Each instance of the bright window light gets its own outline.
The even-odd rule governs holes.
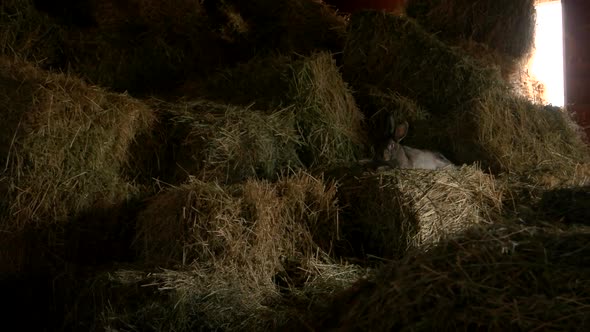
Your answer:
[[[563,63],[563,44],[562,21],[562,10],[560,1],[543,2],[536,5],[537,21],[535,37],[534,41],[535,45],[535,49],[530,64],[530,72],[538,81],[544,85],[543,99],[548,103],[558,106],[564,106],[564,86]]]

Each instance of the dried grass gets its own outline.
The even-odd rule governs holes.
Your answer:
[[[179,143],[173,152],[176,171],[163,180],[170,183],[181,183],[189,176],[195,176],[201,179],[215,180],[227,183],[234,183],[253,177],[275,179],[287,170],[301,167],[297,152],[302,143],[295,127],[295,117],[291,109],[285,109],[272,112],[264,112],[246,107],[219,104],[202,100],[189,102],[167,103],[160,102],[153,104],[159,111],[168,113],[170,127],[168,137],[175,136]]]
[[[350,289],[334,297],[329,308],[316,313],[310,324],[315,330],[330,331],[356,331],[360,330],[381,331],[401,330],[424,331],[436,329],[444,331],[472,329],[499,330],[562,330],[585,331],[588,327],[590,289],[588,283],[590,279],[588,243],[590,234],[587,229],[562,230],[555,228],[524,227],[511,224],[500,224],[492,226],[477,227],[467,231],[457,238],[443,242],[428,252],[415,251],[401,260],[386,265],[371,278],[361,281]]]
[[[452,49],[427,32],[411,19],[373,11],[352,15],[349,29],[350,33],[344,56],[344,76],[355,86],[374,85],[384,91],[390,90],[412,99],[432,115],[430,120],[411,124],[415,133],[413,137],[408,137],[406,144],[420,148],[426,147],[440,151],[456,163],[481,163],[482,167],[496,173],[509,172],[522,174],[540,169],[550,172],[566,168],[570,171],[575,164],[587,161],[590,155],[579,130],[566,112],[533,104],[523,98],[514,96],[495,70],[478,66],[474,60]]]
[[[0,104],[6,117],[2,138],[3,186],[7,196],[6,205],[7,210],[3,211],[4,227],[21,227],[25,224],[63,222],[94,206],[115,204],[135,194],[136,188],[122,176],[129,154],[128,150],[136,134],[149,129],[154,119],[153,113],[146,105],[125,95],[108,93],[99,88],[88,85],[76,78],[68,75],[47,73],[21,61],[2,58],[0,62],[1,87]]]
[[[259,57],[223,72],[207,81],[198,83],[191,87],[195,92],[204,94],[209,99],[243,105],[253,105],[259,109],[265,110],[280,108],[289,108],[295,115],[295,123],[303,144],[299,152],[300,160],[308,167],[317,167],[331,163],[354,160],[362,154],[363,146],[366,142],[363,126],[363,115],[359,110],[348,86],[343,80],[331,53],[321,52],[307,57],[294,59],[286,56]]]
[[[395,170],[373,174],[369,173],[342,177],[338,197],[343,210],[340,223],[343,239],[340,244],[345,252],[350,249],[355,257],[369,255],[384,258],[402,257],[410,248],[420,248],[424,250],[445,239],[455,235],[475,224],[492,222],[502,210],[503,189],[497,187],[493,177],[484,173],[476,167],[465,166],[457,169],[450,168],[439,171],[413,170]]]
[[[525,57],[531,51],[534,39],[535,23],[535,0],[481,0],[477,1],[463,0],[409,0],[406,10],[408,16],[414,18],[431,33],[448,42],[455,42],[461,39],[469,39],[489,45],[492,49],[497,50],[504,54],[517,58]]]
[[[335,266],[327,255],[337,230],[337,208],[335,204],[336,188],[304,173],[298,173],[290,177],[283,178],[275,184],[258,180],[248,180],[244,183],[231,186],[221,186],[215,183],[195,180],[178,188],[173,188],[153,198],[138,218],[138,234],[135,246],[143,260],[147,263],[175,269],[164,272],[166,289],[173,289],[181,293],[203,320],[214,326],[249,324],[256,325],[257,321],[242,321],[247,317],[270,309],[264,307],[280,300],[279,290],[299,289],[318,280],[331,269],[341,272],[348,268]]]

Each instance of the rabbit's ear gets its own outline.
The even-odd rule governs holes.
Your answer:
[[[400,142],[407,134],[409,127],[409,125],[407,121],[405,121],[399,125],[396,128],[395,126],[394,138],[396,142]]]
[[[393,138],[395,134],[395,120],[393,116],[393,114],[389,113],[387,117],[385,131],[385,136]]]

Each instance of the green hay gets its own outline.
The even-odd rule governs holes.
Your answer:
[[[534,6],[536,0],[480,0],[476,1],[466,0],[410,0],[406,9],[407,15],[415,19],[429,31],[436,34],[440,38],[446,41],[455,42],[461,39],[469,39],[489,45],[493,49],[516,58],[521,58],[529,54],[533,46],[536,14]]]
[[[445,169],[438,171],[414,170],[394,170],[375,174],[367,173],[359,175],[348,173],[340,179],[338,198],[343,210],[340,219],[341,240],[339,244],[345,255],[363,258],[374,256],[385,258],[397,258],[403,256],[410,248],[421,248],[425,250],[439,242],[458,233],[475,224],[491,222],[501,212],[503,195],[501,188],[497,188],[494,179],[475,167],[467,166],[457,169]]]
[[[206,82],[201,82],[187,88],[204,95],[210,99],[243,105],[254,104],[256,108],[265,109],[288,108],[295,114],[295,122],[303,144],[299,152],[300,159],[308,168],[340,162],[356,160],[361,153],[366,140],[362,125],[363,117],[359,110],[348,86],[343,80],[336,64],[330,53],[323,52],[295,60],[287,56],[260,57],[221,73]]]
[[[525,174],[540,172],[553,173],[565,172],[571,176],[575,174],[576,164],[590,160],[589,149],[582,139],[583,135],[568,113],[562,110],[548,110],[541,106],[533,104],[523,98],[509,95],[495,95],[489,94],[481,97],[479,107],[470,114],[459,115],[448,123],[447,131],[453,135],[451,147],[458,160],[471,161],[478,160],[496,172],[501,171]],[[470,159],[474,150],[484,152],[482,158]],[[464,137],[459,133],[468,133]]]
[[[278,107],[284,107],[292,102],[289,93],[293,71],[290,64],[299,63],[295,57],[278,54],[274,54],[270,56],[256,56],[246,62],[240,63],[232,67],[221,70],[204,80],[202,79],[188,80],[180,91],[183,96],[204,96],[208,99],[223,103],[228,103],[246,106],[251,105],[260,109],[272,109]]]
[[[2,214],[2,229],[20,228],[27,224],[43,224],[67,221],[86,209],[97,206],[108,206],[135,195],[136,189],[121,175],[125,169],[131,143],[138,133],[148,130],[155,118],[147,106],[125,95],[107,93],[100,89],[86,84],[75,77],[44,72],[27,63],[1,58],[0,63],[0,105],[6,118],[0,141],[3,147],[1,161],[4,169],[2,176],[7,199]]]
[[[343,56],[343,76],[353,87],[360,90],[366,85],[373,85],[385,91],[391,90],[415,100],[423,107],[435,115],[442,115],[458,112],[467,112],[473,107],[473,101],[483,92],[493,89],[501,89],[504,85],[495,70],[481,67],[478,63],[451,48],[426,31],[414,21],[408,18],[377,11],[365,11],[352,15],[348,30],[348,36]]]
[[[401,260],[386,265],[371,278],[334,297],[327,310],[316,312],[309,325],[315,330],[361,331],[425,331],[436,330],[449,331],[479,329],[504,331],[541,329],[582,331],[588,328],[590,286],[589,251],[588,241],[590,234],[587,229],[569,230],[517,226],[508,224],[498,225],[472,229],[456,239],[444,242],[429,252],[415,252]]]
[[[135,95],[157,94],[165,95],[174,90],[189,72],[195,75],[206,75],[222,64],[226,65],[240,59],[240,55],[232,45],[211,29],[212,22],[197,0],[177,0],[172,4],[149,0],[135,2],[132,6],[110,2],[93,2],[88,5],[89,14],[97,23],[89,27],[82,28],[63,22],[58,18],[51,18],[34,7],[31,0],[10,0],[1,8],[0,23],[8,28],[0,35],[3,54],[15,54],[24,59],[43,62],[44,68],[68,70],[94,83],[120,92],[127,91]]]
[[[538,206],[540,210],[546,213],[549,218],[557,220],[565,224],[581,224],[590,225],[590,186],[586,186],[582,187],[579,187],[549,190],[549,191],[544,192]]]
[[[303,151],[302,160],[312,167],[356,160],[360,155],[362,146],[366,141],[362,128],[363,118],[347,85],[342,79],[333,59],[328,53],[321,53],[302,63],[302,67],[294,74],[290,92],[293,97],[298,129],[307,145],[307,149]]]
[[[110,3],[98,3],[94,9],[94,15],[98,23],[98,29],[72,32],[68,45],[71,51],[68,55],[72,69],[97,84],[111,88],[117,91],[128,91],[134,94],[143,94],[164,93],[174,89],[187,73],[205,75],[222,64],[232,62],[230,56],[238,56],[234,49],[211,30],[207,14],[198,1],[189,0],[185,1],[175,1],[174,5],[151,1],[140,1],[135,8],[128,8]]]
[[[346,289],[363,274],[363,270],[353,265],[323,264],[317,261],[308,261],[305,267],[306,282],[290,289],[288,294],[271,294],[276,300],[270,300],[267,304],[249,307],[240,301],[242,296],[247,301],[248,294],[232,294],[233,285],[217,285],[207,290],[199,285],[205,276],[194,271],[178,270],[162,270],[147,272],[138,266],[115,266],[112,271],[99,273],[91,277],[80,286],[76,299],[70,305],[69,314],[65,321],[65,327],[83,327],[96,330],[157,331],[169,330],[180,331],[244,331],[267,331],[295,320],[298,314],[306,310],[297,306],[323,301],[327,295]],[[223,308],[218,307],[218,301],[223,301]]]
[[[15,56],[34,63],[42,63],[48,66],[58,65],[64,52],[64,45],[66,36],[64,29],[44,14],[37,11],[30,0],[4,0],[0,5],[0,54],[11,57]]]
[[[284,171],[301,167],[297,154],[297,150],[301,144],[299,136],[295,129],[295,121],[293,113],[288,109],[265,113],[245,107],[226,105],[203,101],[174,103],[155,103],[154,107],[168,114],[170,127],[167,139],[176,139],[180,142],[173,152],[173,160],[169,161],[175,164],[176,171],[168,178],[164,176],[164,181],[171,183],[180,183],[190,175],[203,179],[215,180],[227,183],[233,183],[252,177],[275,179]]]

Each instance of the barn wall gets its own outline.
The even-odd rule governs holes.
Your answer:
[[[590,93],[589,89],[590,85],[590,1],[586,0],[562,0],[563,24],[564,37],[565,97],[565,102],[568,108],[576,114],[576,121],[586,129],[587,136],[590,138]]]

